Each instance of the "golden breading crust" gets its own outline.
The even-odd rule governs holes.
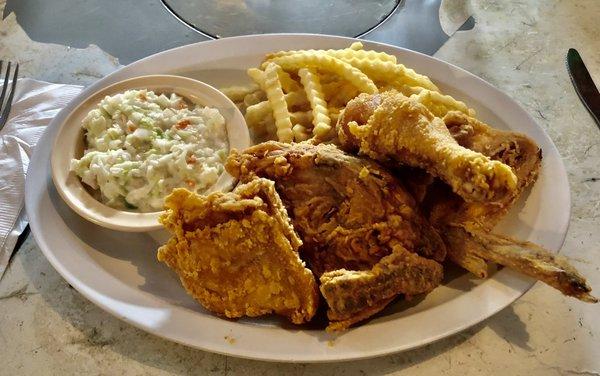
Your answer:
[[[238,187],[231,193],[213,193],[207,196],[200,196],[183,189],[176,189],[165,201],[167,212],[160,218],[161,223],[174,234],[169,242],[158,250],[158,260],[164,262],[178,274],[185,289],[209,311],[231,318],[262,315],[273,313],[288,317],[293,323],[299,324],[309,321],[316,312],[319,298],[316,281],[311,271],[306,268],[296,252],[302,243],[294,231],[272,181],[264,179],[256,179]]]
[[[400,294],[411,296],[430,292],[441,283],[443,276],[443,268],[441,264],[408,251],[403,247],[397,244],[393,249],[391,254],[381,259],[371,270],[353,271],[342,269],[324,273],[320,278],[320,290],[329,307],[328,316],[330,323],[327,330],[342,330],[380,311],[396,296]]]
[[[389,91],[372,95],[362,94],[349,102],[337,125],[339,141],[346,150],[359,152],[381,162],[393,161],[399,164],[422,168],[446,182],[459,195],[467,202],[498,202],[511,195],[516,188],[517,179],[510,167],[501,162],[492,160],[484,155],[459,145],[440,118],[436,117],[422,104],[395,91]]]
[[[463,228],[456,228],[451,226],[475,226],[490,231],[505,215],[528,186],[532,185],[537,178],[541,166],[542,152],[538,145],[526,135],[514,132],[495,129],[471,117],[459,112],[450,111],[443,119],[454,139],[462,146],[481,153],[492,159],[497,160],[511,167],[517,177],[517,187],[513,194],[499,203],[466,202],[460,197],[438,183],[431,184],[424,199],[424,206],[428,207],[428,217],[432,223],[441,228],[446,227],[442,234],[448,246],[448,255],[451,260],[479,277],[487,277],[487,262],[474,251],[478,248],[478,243],[466,240]],[[521,254],[517,252],[515,257]]]
[[[591,288],[579,273],[564,257],[558,256],[539,246],[530,242],[515,240],[505,236],[489,233],[476,227],[465,227],[452,227],[448,228],[456,239],[460,239],[462,243],[466,245],[469,253],[488,261],[503,265],[543,282],[561,291],[564,295],[571,296],[583,301],[596,304],[599,300],[590,294]]]
[[[493,160],[499,161],[511,167],[517,177],[517,186],[512,195],[506,197],[502,202],[496,203],[466,202],[456,195],[450,193],[436,192],[431,195],[432,203],[426,204],[432,206],[430,218],[433,224],[451,224],[474,223],[488,230],[492,229],[505,215],[526,188],[536,181],[541,165],[542,157],[542,151],[535,142],[525,135],[519,133],[495,129],[473,118],[458,112],[449,112],[443,119],[454,139],[462,146],[483,154]]]
[[[260,176],[274,180],[278,191],[288,209],[294,225],[304,242],[300,252],[322,284],[321,291],[329,307],[330,330],[341,330],[378,312],[398,294],[415,294],[428,292],[441,282],[442,266],[434,260],[443,261],[445,257],[445,247],[439,235],[422,216],[414,201],[397,179],[375,162],[346,154],[333,145],[302,143],[289,144],[268,142],[251,147],[242,152],[231,152],[225,167],[231,174],[244,181]]]

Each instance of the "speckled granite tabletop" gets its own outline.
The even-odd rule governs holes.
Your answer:
[[[564,297],[545,285],[538,284],[517,302],[473,328],[420,349],[377,359],[334,364],[276,364],[238,359],[190,349],[147,334],[111,316],[82,297],[63,280],[44,258],[31,236],[15,258],[0,286],[0,375],[122,374],[133,375],[201,374],[244,375],[308,374],[321,375],[439,374],[448,375],[482,374],[537,375],[600,375],[600,306],[586,304]],[[585,275],[597,291],[600,287],[600,133],[574,92],[564,66],[564,56],[569,47],[578,48],[596,81],[600,83],[600,2],[596,0],[578,1],[494,0],[444,1],[442,19],[448,22],[467,9],[477,20],[474,30],[457,33],[435,56],[471,71],[512,96],[535,117],[557,145],[568,170],[573,204],[571,225],[562,253]],[[0,57],[20,60],[24,76],[62,83],[89,84],[117,68],[118,61],[94,46],[82,49],[32,42],[20,28],[14,15],[10,15],[0,23]],[[0,0],[0,11],[5,1]]]

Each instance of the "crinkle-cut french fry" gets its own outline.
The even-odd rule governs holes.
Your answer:
[[[350,82],[363,92],[371,94],[377,93],[377,88],[368,76],[359,69],[337,58],[323,53],[315,52],[304,52],[306,53],[288,55],[277,57],[262,64],[271,62],[281,66],[285,70],[295,70],[307,67],[317,68],[321,70],[335,73],[339,75]]]
[[[393,64],[397,63],[396,57],[382,52],[378,52],[369,50],[360,50],[344,49],[331,54],[333,56],[340,59],[353,59],[351,58],[371,60],[384,62],[388,62]]]
[[[407,96],[410,96],[414,94],[418,94],[422,91],[427,89],[422,88],[424,87],[414,86],[402,85],[399,87],[397,87],[397,90],[401,92],[403,94]]]
[[[340,115],[343,110],[343,108],[335,107],[329,107],[328,110],[330,115],[331,121],[332,119],[332,124],[337,124],[338,118],[339,120]]]
[[[296,142],[300,142],[308,140],[310,137],[310,132],[303,126],[299,124],[296,124],[292,129],[294,136],[294,138]]]
[[[301,68],[298,72],[301,82],[304,87],[309,103],[310,103],[313,116],[313,121],[314,129],[322,129],[331,128],[331,120],[330,120],[327,108],[327,104],[324,99],[320,81],[315,69],[311,68]]]
[[[466,114],[472,117],[476,116],[475,110],[469,108],[463,101],[459,101],[448,95],[444,95],[438,92],[432,91],[425,89],[421,89],[419,93],[411,95],[410,97],[425,105],[436,117],[443,117],[450,111],[458,111]]]
[[[376,84],[380,93],[384,93],[384,92],[392,90],[396,90],[400,92],[405,95],[403,90],[393,85],[383,82],[376,82]],[[410,94],[406,96],[413,95],[411,94]]]
[[[259,69],[253,68],[248,69],[247,73],[261,88],[266,94],[271,111],[273,116],[276,129],[277,139],[282,142],[290,142],[293,140],[292,125],[285,97],[279,79],[278,71],[279,67],[275,64],[271,63],[266,66],[265,72]],[[261,117],[266,118],[260,111],[264,111],[264,104],[263,106],[252,110],[251,120],[255,121]],[[245,119],[248,123],[248,118]]]
[[[266,78],[265,73],[263,70],[256,68],[249,68],[247,71],[248,76],[264,91],[265,81]]]
[[[336,81],[324,83],[321,79],[321,84],[323,92],[324,97],[327,101],[337,93],[343,86],[350,85],[352,85],[344,81]],[[353,84],[352,87],[354,87]]]
[[[248,107],[256,104],[266,100],[266,94],[263,90],[259,90],[245,96],[243,100],[244,104]]]
[[[287,93],[294,92],[303,91],[303,89],[299,83],[295,81],[292,77],[279,66],[276,67],[278,78],[283,90]],[[265,78],[265,74],[262,70],[255,68],[251,68],[247,70],[247,74],[262,88],[264,85]]]
[[[361,42],[354,42],[349,48],[343,49],[316,50],[312,49],[306,50],[298,50],[280,51],[266,55],[266,60],[269,60],[278,57],[289,55],[307,53],[323,53],[338,58],[354,58],[376,60],[380,60],[386,62],[397,63],[396,57],[382,52],[378,52],[370,50],[364,50]]]
[[[272,112],[270,101],[265,100],[249,106],[245,108],[245,118],[248,126],[252,126],[258,123]],[[288,108],[299,107],[309,103],[306,97],[304,90],[287,93],[284,95]],[[292,123],[296,123],[292,115]]]
[[[427,76],[421,75],[401,64],[396,64],[389,62],[384,62],[379,60],[375,60],[354,58],[340,58],[340,59],[365,73],[367,76],[376,81],[383,81],[392,82],[395,84],[405,84],[409,86],[420,86],[433,91],[440,91],[430,80]]]
[[[280,142],[292,142],[293,140],[292,125],[287,105],[277,72],[278,66],[274,63],[270,63],[266,65],[264,73],[264,85],[263,89],[266,93],[273,112],[273,116],[275,120],[275,125],[277,129],[277,137]]]
[[[322,123],[319,123],[318,125],[313,128],[313,134],[316,139],[320,141],[329,139],[331,138],[333,133],[333,129],[330,125],[326,125]]]
[[[398,84],[383,82],[381,81],[376,83],[380,92],[381,93],[392,90],[396,90],[406,96],[410,96],[414,94],[419,94],[423,90],[427,90],[421,87],[410,86],[403,84]]]
[[[285,94],[285,98],[289,108],[296,107],[298,107],[306,105],[309,103],[305,92],[303,88],[301,87],[300,86],[299,90],[290,92]]]
[[[292,78],[290,74],[279,67],[278,67],[277,71],[280,82],[285,93],[288,93],[302,90],[302,88],[300,84]]]
[[[254,127],[258,125],[264,118],[270,115],[272,111],[270,103],[268,101],[264,101],[257,104],[247,107],[246,111],[244,116],[248,127]]]
[[[308,129],[310,129],[313,127],[312,122],[313,117],[312,112],[313,111],[296,111],[290,113],[292,123],[301,125]]]
[[[246,95],[253,93],[258,90],[259,90],[259,86],[255,84],[251,84],[244,86],[234,86],[226,87],[219,89],[223,93],[230,99],[234,102],[239,102],[243,101]]]
[[[349,49],[354,50],[362,50],[364,46],[362,43],[363,42],[356,41],[358,42],[354,42],[350,45]]]
[[[413,87],[406,85],[388,85],[386,86],[379,86],[380,93],[390,90],[395,90],[400,92],[404,95],[412,98],[425,105],[436,117],[443,117],[450,111],[457,111],[462,112],[474,118],[477,113],[463,102],[459,101],[448,95],[445,95],[438,92],[429,90],[422,87]]]
[[[299,84],[294,81],[297,84],[296,89],[285,94],[286,101],[290,107],[295,106],[300,106],[308,102],[306,95],[303,88]],[[247,72],[250,77],[263,89],[265,85],[265,72],[259,69],[255,68],[250,68]],[[256,93],[263,93],[254,95],[261,95],[262,99],[247,105],[250,106],[256,104],[265,100],[267,95],[264,95],[264,91],[259,91]],[[283,73],[288,74],[279,67],[277,67],[278,78],[281,80],[280,72],[285,72]],[[249,98],[254,99],[254,96]],[[291,76],[289,80],[292,80]]]
[[[362,42],[353,42],[349,48],[336,50],[330,50],[324,51],[327,53],[335,57],[340,58],[354,58],[374,60],[380,60],[386,62],[390,62],[396,64],[397,60],[395,56],[386,53],[369,50],[364,50]]]
[[[329,99],[328,97],[328,102],[330,106],[339,107],[345,107],[348,102],[355,97],[360,94],[356,88],[350,85],[345,84],[340,87]]]

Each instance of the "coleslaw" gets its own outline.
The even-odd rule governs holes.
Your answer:
[[[82,157],[71,161],[71,169],[90,187],[96,192],[100,201],[113,208],[143,212],[162,211],[164,198],[176,187],[184,187],[201,195],[214,184],[224,170],[224,163],[229,149],[224,118],[217,109],[192,104],[176,94],[158,94],[148,90],[129,90],[123,93],[105,97],[84,119],[82,125],[85,131],[86,148]]]

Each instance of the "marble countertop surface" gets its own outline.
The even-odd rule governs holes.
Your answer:
[[[195,350],[150,335],[115,318],[89,302],[66,283],[44,258],[33,238],[29,237],[0,283],[0,375],[59,375],[70,374],[169,375],[192,374],[231,375],[367,375],[472,375],[600,375],[600,305],[590,305],[565,297],[540,282],[515,303],[483,322],[463,332],[419,349],[376,359],[332,364],[278,364],[239,359]],[[600,132],[574,92],[565,68],[565,53],[570,46],[578,49],[596,81],[600,83],[600,1],[460,0],[443,2],[444,20],[451,22],[454,14],[472,13],[476,21],[475,29],[456,33],[436,55],[481,77],[515,98],[548,133],[559,149],[568,172],[572,198],[572,219],[562,253],[585,275],[596,290],[600,288]],[[23,76],[56,82],[87,85],[119,67],[118,61],[95,46],[79,49],[31,41],[18,25],[18,17],[12,14],[0,22],[0,57],[21,61]],[[0,0],[0,14],[5,1]]]

